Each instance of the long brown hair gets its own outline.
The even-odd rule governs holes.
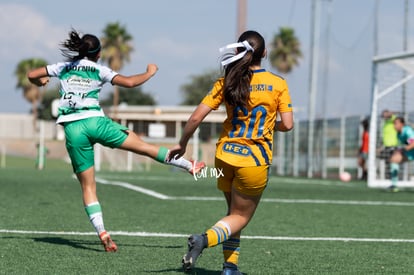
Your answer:
[[[246,106],[249,99],[250,89],[250,84],[253,73],[250,69],[250,66],[259,65],[261,64],[261,60],[264,55],[265,47],[265,42],[263,37],[256,31],[249,30],[240,35],[238,42],[247,41],[253,49],[253,51],[249,50],[247,52],[242,58],[225,66],[224,87],[224,97],[227,104],[234,106]],[[237,52],[248,50],[243,47],[237,48]]]
[[[69,33],[69,38],[61,43],[62,48],[61,49],[62,55],[69,61],[73,62],[87,57],[88,59],[96,61],[98,54],[100,53],[101,47],[99,39],[94,35],[86,34],[81,37],[76,30],[72,29]]]

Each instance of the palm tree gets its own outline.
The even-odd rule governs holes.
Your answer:
[[[101,38],[102,42],[102,48],[101,57],[103,61],[107,61],[110,68],[115,71],[119,72],[123,66],[125,61],[130,61],[130,54],[133,49],[130,43],[132,37],[127,31],[125,27],[120,25],[118,22],[108,24],[103,31],[104,36]],[[113,107],[113,118],[116,119],[117,115],[117,107],[119,103],[119,90],[117,86],[114,86]]]
[[[39,87],[31,83],[27,78],[27,74],[30,70],[47,65],[47,63],[45,60],[38,58],[31,58],[29,59],[25,59],[19,62],[14,73],[17,79],[17,83],[16,88],[21,88],[23,91],[23,95],[26,100],[32,104],[33,124],[35,130],[36,128],[36,123],[38,111],[38,104],[41,97],[41,91]]]
[[[275,35],[273,40],[271,44],[271,50],[269,55],[269,59],[272,67],[276,69],[282,73],[289,73],[293,68],[299,64],[299,58],[303,56],[300,47],[300,43],[297,37],[295,36],[294,29],[287,27],[281,27],[278,34]]]

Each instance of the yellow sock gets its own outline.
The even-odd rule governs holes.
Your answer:
[[[238,237],[239,238],[232,237],[224,242],[222,247],[223,249],[224,262],[234,263],[232,264],[238,265],[238,261],[240,250],[240,238]]]
[[[208,229],[206,232],[208,243],[208,247],[212,247],[224,242],[224,241],[228,240],[229,236],[231,235],[230,228],[228,224],[222,221],[217,222],[212,228]]]

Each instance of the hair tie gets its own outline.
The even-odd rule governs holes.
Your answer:
[[[95,53],[99,51],[101,48],[100,44],[96,49],[92,50],[88,50],[88,53],[92,54],[90,53]]]
[[[244,47],[246,50],[225,60],[221,61],[221,65],[224,67],[229,64],[240,59],[244,57],[248,51],[250,51],[254,52],[254,48],[251,46],[247,40],[244,40],[244,41],[236,43],[229,44],[219,49],[220,52],[223,52],[229,49],[232,49],[240,47]]]

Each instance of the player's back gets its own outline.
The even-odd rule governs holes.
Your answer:
[[[223,131],[219,139],[218,144],[217,156],[238,166],[250,166],[270,164],[272,160],[272,153],[273,135],[277,112],[288,112],[292,111],[291,103],[287,85],[284,79],[262,69],[254,72],[251,82],[249,100],[246,106],[231,106],[226,103],[227,117],[224,123]]]

